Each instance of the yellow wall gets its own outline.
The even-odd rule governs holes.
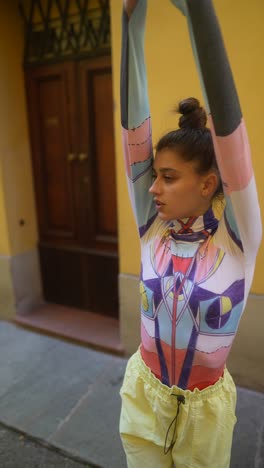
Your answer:
[[[10,246],[8,230],[8,225],[6,216],[5,203],[5,198],[3,188],[3,177],[1,165],[1,161],[0,164],[0,221],[1,219],[0,226],[0,255],[8,255],[10,252]],[[0,133],[0,140],[1,138],[1,131]]]
[[[149,92],[153,122],[153,131],[154,143],[158,140],[161,134],[177,126],[177,117],[171,115],[170,111],[174,104],[182,98],[193,95],[202,100],[201,91],[192,55],[187,28],[184,17],[171,5],[169,0],[149,0],[146,40],[146,46]],[[262,213],[264,212],[264,187],[263,180],[264,168],[263,145],[264,72],[263,53],[262,49],[264,42],[263,20],[264,16],[264,4],[262,0],[232,0],[215,0],[214,2],[221,25],[232,67],[250,139]],[[139,247],[136,229],[127,194],[123,168],[120,129],[119,82],[120,56],[120,40],[121,31],[120,22],[122,7],[122,0],[111,0],[112,44],[114,82],[115,118],[117,169],[120,251],[120,272],[138,275],[139,271]],[[264,260],[264,247],[263,242],[258,257],[252,292],[264,295],[264,283],[262,277],[261,270]]]
[[[24,84],[22,63],[23,57],[23,38],[22,21],[19,15],[17,2],[0,2],[0,56],[1,60],[0,75],[0,196],[0,255],[15,255],[28,250],[36,245],[37,237],[31,165],[26,112]],[[21,227],[19,223],[21,219],[25,220],[25,225]]]

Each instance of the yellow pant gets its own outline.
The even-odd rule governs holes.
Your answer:
[[[229,468],[233,430],[235,423],[236,389],[232,378],[227,370],[217,383],[203,390],[185,391],[175,386],[170,388],[160,382],[152,373],[142,360],[139,350],[128,361],[125,377],[120,393],[122,400],[122,405],[120,421],[120,433],[127,460],[128,468],[172,468],[174,463],[177,468]],[[164,454],[165,438],[166,445]]]

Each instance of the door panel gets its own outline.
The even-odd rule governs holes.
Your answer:
[[[112,88],[111,70],[105,69],[93,74],[92,78],[93,88],[92,92],[93,98],[93,108],[95,128],[94,135],[94,154],[95,158],[94,162],[96,169],[95,173],[96,179],[96,195],[97,225],[96,236],[117,236],[116,202],[115,189],[116,185],[115,178],[115,161],[113,136],[114,136],[113,122]]]
[[[68,155],[72,153],[71,110],[68,100],[68,95],[72,92],[71,85],[74,69],[68,65],[39,68],[28,74],[27,86],[28,90],[32,142],[33,162],[34,167],[40,235],[41,239],[49,239],[64,240],[77,238],[77,226],[75,212],[74,179],[73,162],[68,161]]]
[[[44,296],[47,301],[51,302],[79,308],[83,308],[83,288],[82,279],[83,277],[81,253],[61,248],[56,248],[56,246],[46,246],[41,244],[39,249]],[[92,302],[86,298],[86,307],[90,309]]]
[[[73,196],[71,170],[66,158],[69,150],[69,146],[64,135],[67,135],[67,123],[65,118],[67,111],[64,104],[65,88],[60,76],[57,75],[46,80],[41,80],[38,84],[38,97],[39,107],[38,111],[40,118],[39,124],[41,129],[42,171],[43,178],[46,183],[47,190],[44,194],[46,230],[47,233],[62,230],[65,236],[65,232],[69,231],[73,222]]]
[[[117,254],[104,255],[97,252],[95,252],[87,257],[87,262],[89,265],[90,276],[88,280],[92,287],[91,288],[92,293],[90,297],[92,303],[91,307],[94,312],[103,313],[106,309],[109,315],[116,317],[118,309],[117,279],[118,277],[118,259]]]
[[[111,251],[117,251],[117,221],[116,198],[115,163],[114,140],[113,113],[112,83],[111,66],[110,58],[103,57],[92,60],[80,62],[79,68],[80,80],[81,84],[80,89],[80,100],[85,103],[82,110],[80,141],[80,149],[85,152],[88,156],[87,166],[89,166],[92,176],[91,181],[91,198],[90,211],[93,227],[93,244],[95,248],[104,249]]]
[[[65,305],[81,308],[105,315],[117,317],[118,307],[118,296],[116,292],[117,287],[118,267],[118,256],[113,254],[108,256],[98,254],[98,252],[94,251],[75,249],[63,249],[52,246],[40,245],[40,253],[41,267],[43,282],[43,288],[46,300]]]

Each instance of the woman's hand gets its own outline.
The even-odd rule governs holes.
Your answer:
[[[174,5],[175,6],[186,16],[187,15],[187,11],[186,2],[185,0],[171,0],[171,1]]]
[[[139,0],[123,0],[123,5],[126,12],[128,16],[129,17],[130,17],[134,10]]]

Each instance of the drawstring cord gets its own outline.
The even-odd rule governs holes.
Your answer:
[[[172,394],[173,397],[174,395],[177,399],[177,410],[176,415],[170,424],[167,431],[165,440],[164,449],[164,454],[166,455],[169,451],[173,449],[174,446],[176,441],[176,437],[177,421],[180,409],[180,405],[183,404],[185,404],[185,397],[182,395]],[[170,431],[173,426],[174,424],[173,435],[171,441],[168,447],[167,448],[167,443]]]

